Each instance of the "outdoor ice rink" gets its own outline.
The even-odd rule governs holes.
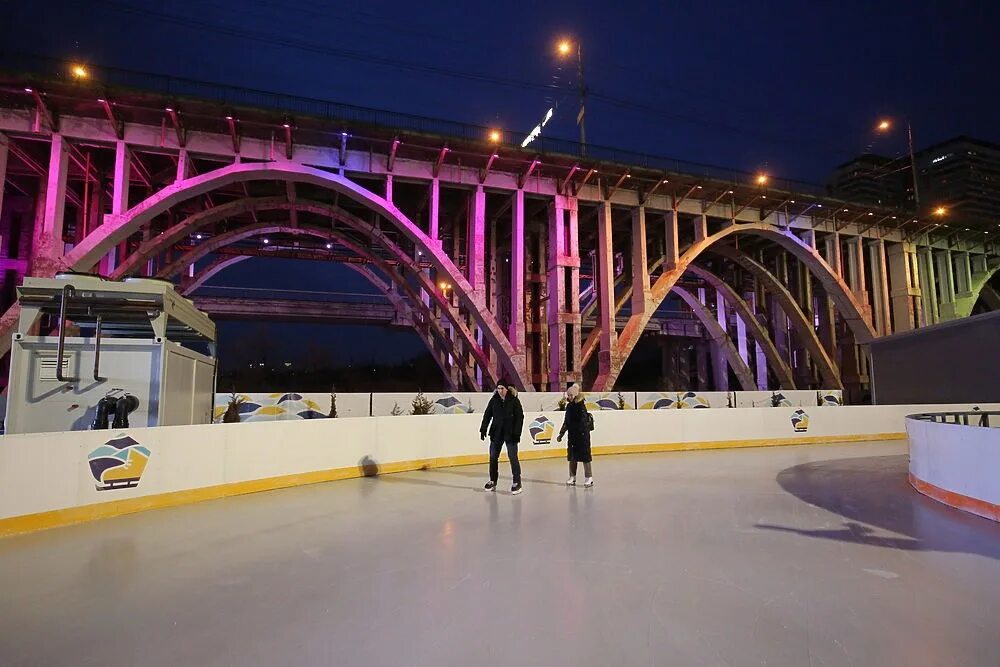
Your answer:
[[[1000,525],[944,506],[913,492],[906,483],[906,443],[901,442],[609,456],[595,458],[595,489],[566,488],[563,460],[525,461],[525,494],[512,498],[507,464],[502,462],[500,493],[483,492],[486,466],[457,467],[319,484],[125,516],[0,540],[0,665],[594,665],[985,666],[1000,665]]]

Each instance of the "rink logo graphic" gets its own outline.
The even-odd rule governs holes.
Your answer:
[[[684,409],[699,409],[710,408],[710,404],[706,398],[697,394],[694,392],[687,392],[682,394],[678,403],[678,407]]]
[[[532,421],[528,429],[532,439],[533,444],[538,446],[547,445],[551,443],[554,433],[554,425],[548,418],[543,415]]]
[[[96,490],[107,490],[137,487],[151,454],[150,450],[123,433],[88,454],[88,463],[92,474],[97,483]]]
[[[796,409],[791,416],[791,423],[795,432],[805,432],[808,430],[809,422],[809,416],[803,409]]]

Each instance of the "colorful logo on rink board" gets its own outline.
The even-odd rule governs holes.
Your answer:
[[[698,395],[694,392],[687,392],[682,394],[678,403],[678,408],[710,408],[710,404],[706,398]]]
[[[555,430],[553,422],[543,415],[533,420],[529,426],[529,432],[531,436],[533,444],[539,446],[550,444],[553,438]]]
[[[645,410],[652,409],[674,409],[679,407],[678,401],[676,399],[676,394],[673,394],[664,392],[658,394],[651,400],[646,401],[641,404],[639,409]]]
[[[780,392],[772,393],[771,402],[771,407],[792,407],[791,401]]]
[[[466,414],[472,411],[464,402],[454,396],[449,394],[441,397],[434,401],[433,414]]]
[[[805,432],[808,430],[809,422],[809,416],[803,409],[796,409],[791,416],[791,423],[795,432]]]
[[[833,392],[819,392],[819,405],[824,406],[842,406],[842,398],[841,394]]]
[[[92,475],[98,483],[97,490],[106,490],[137,487],[151,454],[150,450],[123,433],[88,454],[88,461]]]

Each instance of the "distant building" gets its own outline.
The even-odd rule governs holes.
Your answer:
[[[909,160],[895,160],[883,156],[867,153],[842,164],[835,168],[828,180],[827,187],[831,195],[843,199],[860,203],[896,207],[903,206],[912,196],[912,186],[908,186],[912,181],[909,171]]]
[[[940,143],[923,150],[915,155],[919,176],[919,183],[922,208],[927,209],[941,205],[946,206],[955,219],[973,223],[1000,223],[1000,145],[964,136],[960,136]]]
[[[965,136],[958,136],[915,153],[921,209],[925,215],[938,206],[947,207],[950,219],[968,224],[1000,224],[1000,145]],[[835,168],[828,180],[827,186],[831,195],[850,201],[913,209],[913,179],[908,157],[894,159],[872,154],[864,154]]]

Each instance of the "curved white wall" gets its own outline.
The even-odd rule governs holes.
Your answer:
[[[906,424],[910,455],[910,482],[918,491],[947,504],[1000,522],[1000,428],[991,428],[941,423],[908,418]]]
[[[325,419],[128,429],[126,434],[111,430],[5,436],[0,439],[0,536],[134,511],[275,488],[359,476],[368,469],[389,472],[487,461],[487,446],[479,438],[480,413],[428,417],[408,416]],[[595,454],[856,441],[904,438],[904,416],[945,406],[856,406],[836,408],[760,408],[602,411],[595,414],[596,428],[592,435]],[[99,489],[88,459],[111,439],[128,435],[150,454],[138,483],[130,487]],[[565,456],[565,446],[554,442],[564,413],[531,411],[525,413],[525,427],[520,450],[524,459]],[[971,406],[948,406],[953,410],[965,410]]]

